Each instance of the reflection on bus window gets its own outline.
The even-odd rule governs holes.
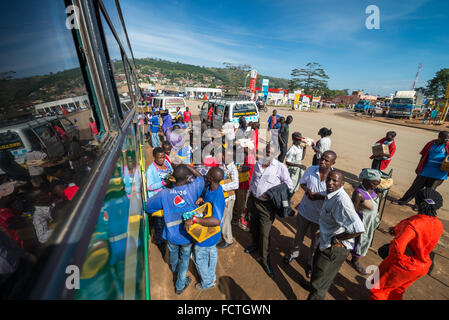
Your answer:
[[[0,11],[5,13],[0,21],[0,32],[2,39],[0,54],[1,79],[0,84],[0,239],[0,251],[19,257],[23,264],[10,264],[8,274],[0,274],[0,297],[7,297],[25,284],[26,276],[25,271],[41,258],[40,254],[45,247],[51,245],[78,201],[77,196],[91,175],[101,151],[101,144],[90,135],[89,118],[94,117],[95,92],[88,93],[82,72],[88,68],[81,68],[72,33],[65,25],[67,16],[64,1],[43,1],[36,5],[36,0],[4,1],[0,3]],[[94,98],[91,105],[89,96]],[[5,234],[10,241],[4,239]]]
[[[138,164],[137,153],[136,136],[131,126],[128,131],[120,156],[114,168],[97,222],[95,229],[91,237],[86,257],[82,266],[80,288],[75,294],[75,299],[141,299],[143,295],[141,285],[144,277],[143,254],[142,250],[137,250],[139,243],[139,236],[143,228],[141,216],[142,206],[140,191],[140,168]]]

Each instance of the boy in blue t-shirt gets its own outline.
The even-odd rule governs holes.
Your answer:
[[[198,207],[196,201],[201,195],[204,188],[205,181],[199,172],[183,164],[179,164],[174,170],[173,175],[176,181],[175,186],[171,188],[164,189],[148,200],[145,206],[145,211],[150,215],[163,209],[164,226],[162,238],[167,240],[167,247],[169,251],[169,257],[171,269],[175,273],[176,283],[176,294],[179,295],[188,287],[191,282],[191,277],[186,277],[191,253],[192,238],[187,232],[183,225],[183,213],[194,210]],[[189,177],[193,174],[197,178],[189,184]]]
[[[222,187],[221,188],[220,183],[223,179],[224,175],[224,171],[217,167],[212,167],[207,174],[206,179],[208,183],[204,197],[204,202],[208,202],[212,204],[212,217],[204,218],[193,217],[185,222],[186,231],[193,223],[197,223],[203,226],[211,227],[220,225],[220,232],[207,239],[200,243],[196,243],[194,247],[194,262],[202,281],[195,285],[196,289],[201,290],[206,290],[215,286],[217,257],[217,250],[216,246],[221,238],[222,220],[225,207],[225,200]],[[199,204],[203,199],[198,199],[197,204]]]

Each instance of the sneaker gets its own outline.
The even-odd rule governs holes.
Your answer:
[[[177,290],[177,288],[175,292],[176,294],[177,295],[181,295],[190,284],[192,280],[193,279],[189,276],[186,277],[186,282],[184,288],[181,290]]]
[[[350,261],[349,264],[361,275],[368,275],[368,274],[365,270],[360,264],[361,263],[357,262]]]
[[[228,247],[232,245],[234,243],[228,243],[223,240],[222,242],[221,240],[221,242],[217,244],[217,248],[219,249],[223,249]]]
[[[207,290],[211,289],[215,287],[215,281],[212,286],[205,288],[203,288],[201,283],[199,282],[200,283],[196,283],[195,288],[198,290]]]

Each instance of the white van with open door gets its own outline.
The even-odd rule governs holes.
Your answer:
[[[254,101],[240,100],[232,100],[213,99],[203,102],[203,103],[200,109],[200,117],[201,121],[206,123],[207,125],[220,130],[224,124],[230,120],[237,129],[240,116],[244,116],[247,123],[252,122],[259,122],[259,111]],[[210,108],[213,108],[212,119],[212,124],[208,120],[208,115]]]
[[[158,97],[153,97],[151,101],[152,103],[152,107],[154,107],[160,110],[160,111],[164,110],[168,110],[169,114],[174,118],[176,116],[177,110],[176,112],[177,107],[180,107],[180,111],[183,113],[186,109],[186,103],[184,99],[185,98],[180,97],[170,96],[156,96]]]

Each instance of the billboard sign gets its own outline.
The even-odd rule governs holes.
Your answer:
[[[257,70],[251,70],[250,77],[251,75],[251,79],[253,79],[257,78]]]
[[[268,95],[269,79],[263,79],[262,82],[262,90],[261,90],[264,96],[264,97]]]

